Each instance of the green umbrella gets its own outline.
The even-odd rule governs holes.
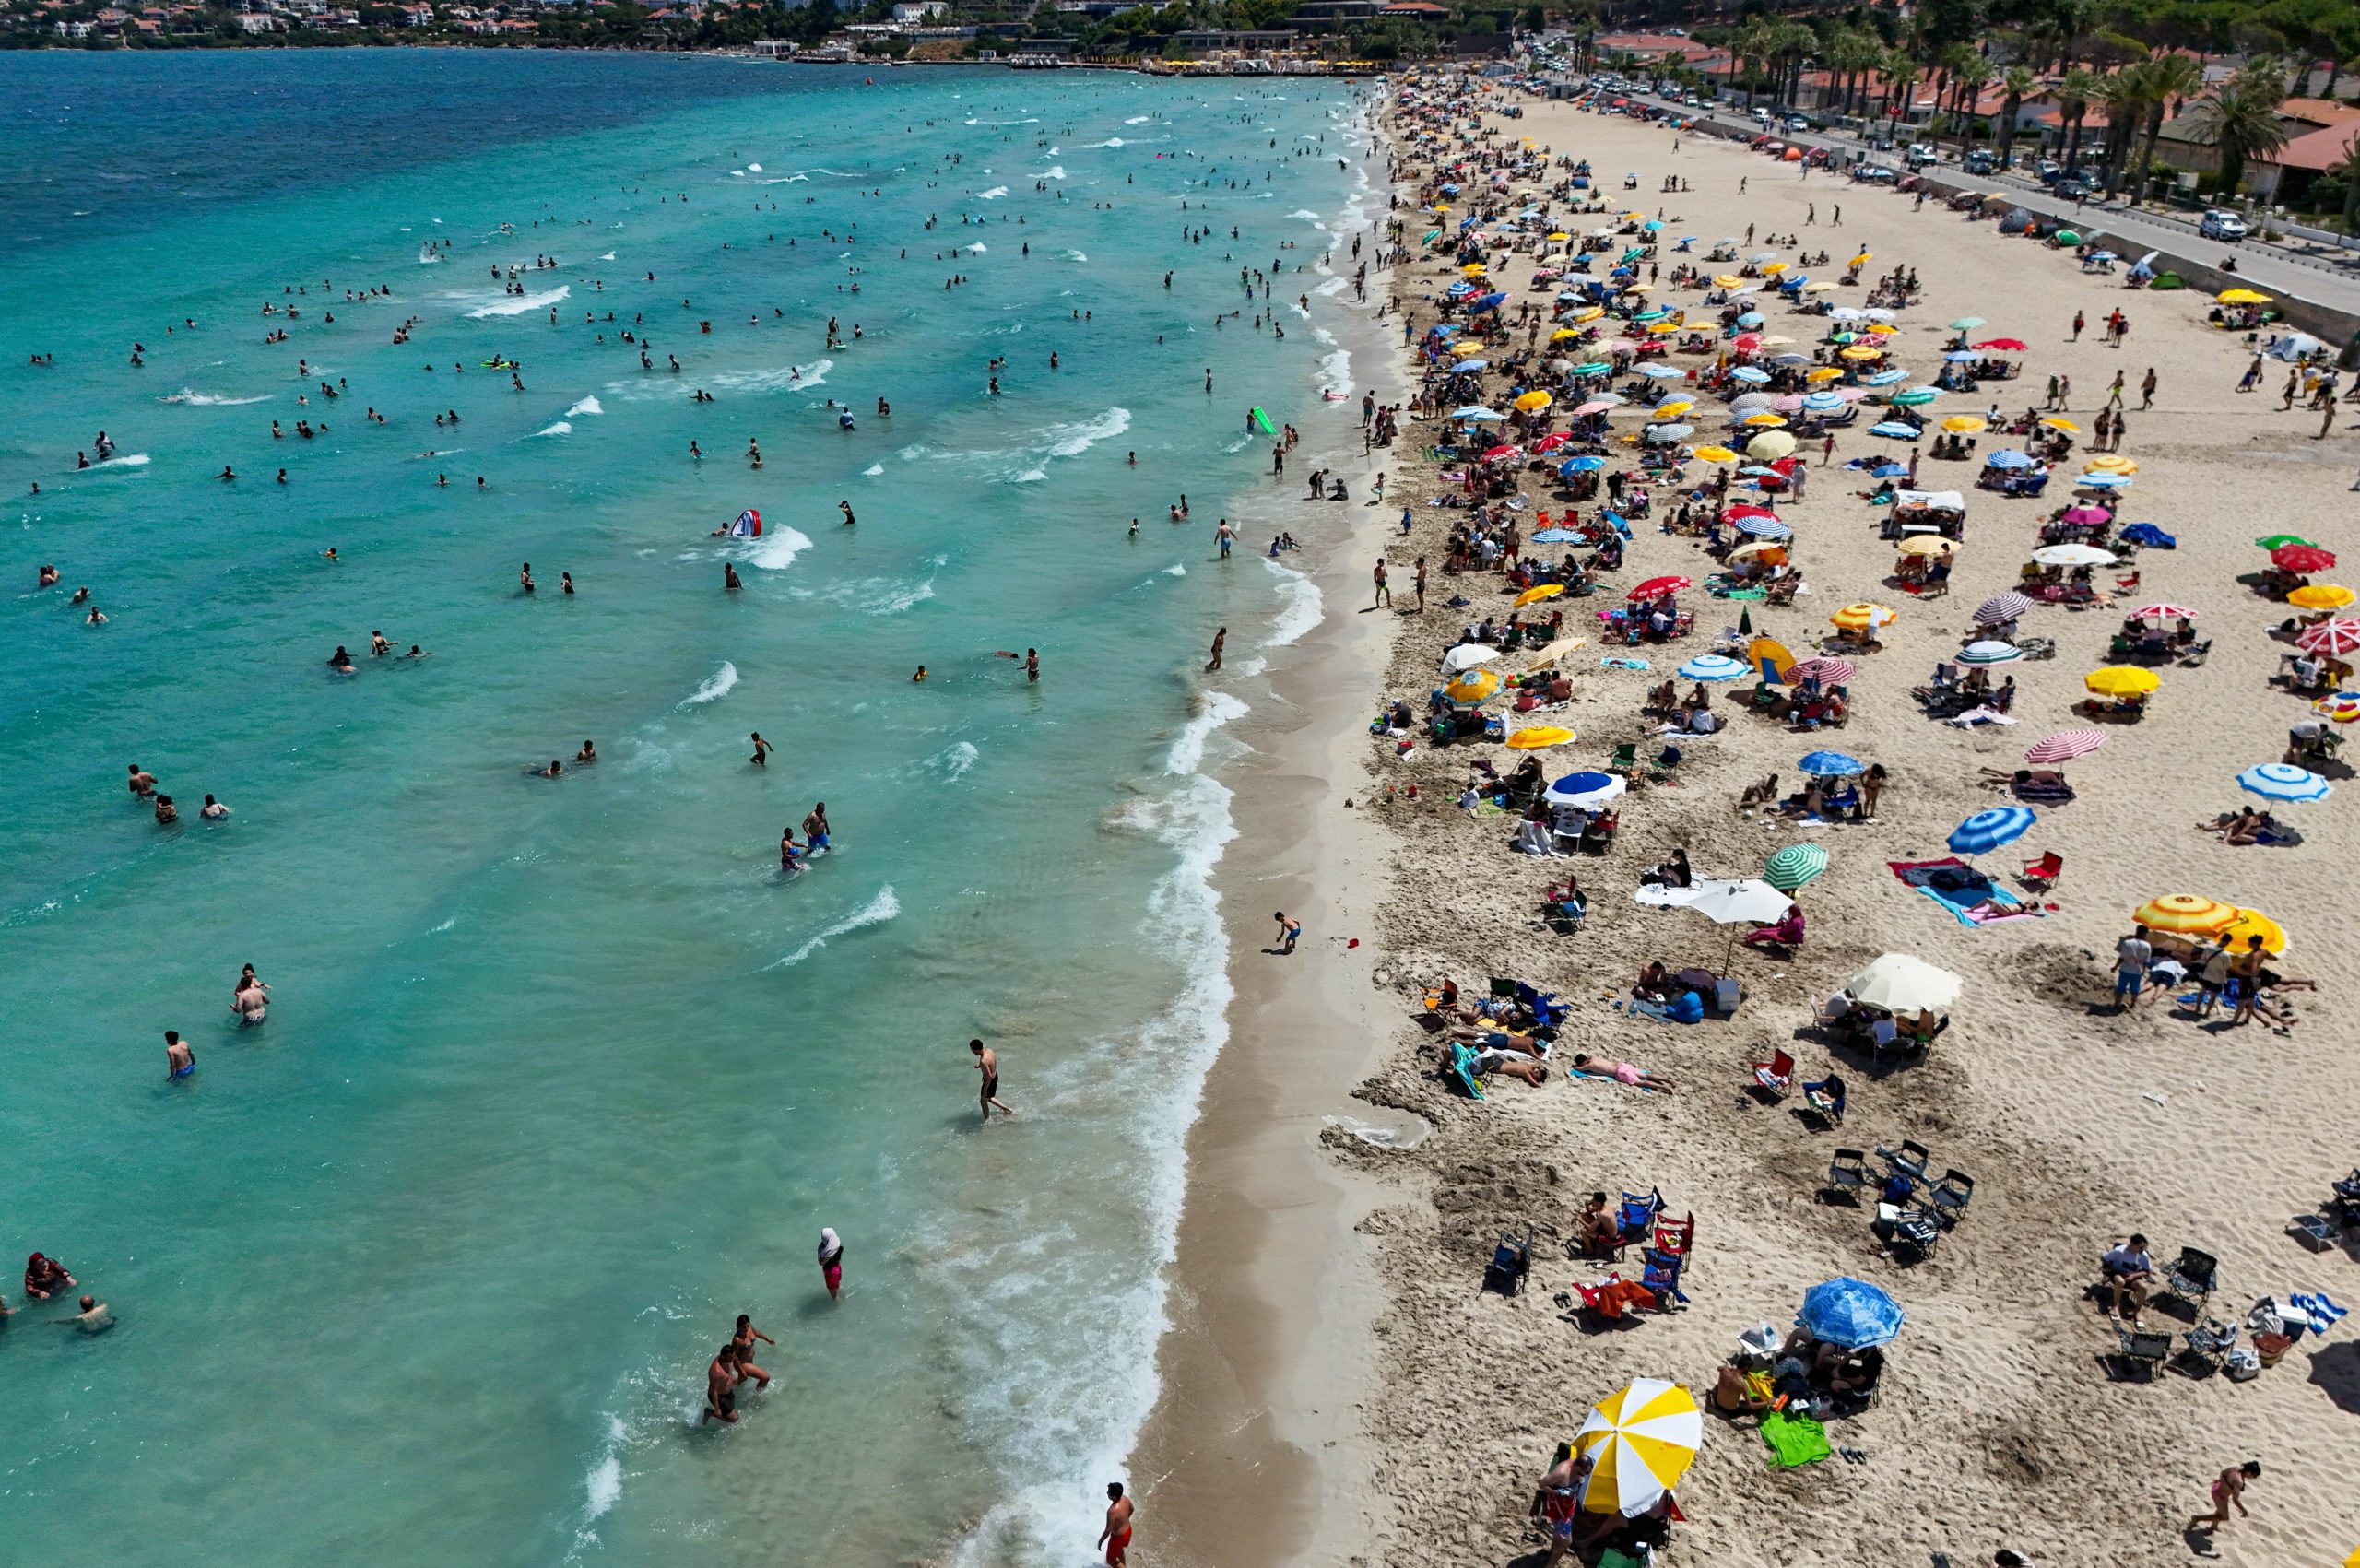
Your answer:
[[[1965,331],[1986,324],[1984,318],[1965,316],[1949,324],[1950,330]]]
[[[2054,237],[2059,244],[2077,245],[2082,242],[2081,238],[2074,230],[2059,230]]]
[[[1799,843],[1785,846],[1769,856],[1765,863],[1764,879],[1776,889],[1792,893],[1826,871],[1830,858],[1825,849],[1814,843]]]
[[[1750,619],[1750,608],[1741,609],[1739,629],[1740,634],[1750,636],[1754,632]]]
[[[1896,406],[1913,406],[1929,403],[1939,395],[1936,390],[1929,388],[1913,388],[1893,395],[1889,401]]]
[[[1831,333],[1824,341],[1837,345],[1848,345],[1857,341],[1857,335],[1847,332]]]
[[[1591,361],[1575,366],[1569,374],[1579,376],[1608,373],[1613,369],[1609,361]]]
[[[2288,534],[2279,534],[2255,539],[2255,545],[2265,549],[2274,549],[2291,545],[2316,547],[2315,542],[2298,536]]]

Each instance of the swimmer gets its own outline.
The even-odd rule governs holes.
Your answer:
[[[742,1314],[738,1317],[732,1342],[738,1355],[739,1383],[749,1377],[757,1380],[758,1389],[767,1389],[771,1376],[752,1362],[753,1341],[758,1339],[775,1347],[776,1342],[752,1326],[749,1315]]]
[[[43,588],[56,584],[60,580],[60,573],[54,566],[45,563],[39,568],[37,578],[37,587]]]
[[[353,673],[354,666],[349,655],[345,647],[339,644],[326,662],[331,670],[340,673]]]
[[[129,764],[127,788],[136,800],[154,794],[155,780],[153,775],[145,772],[136,764]]]
[[[561,593],[566,595],[572,595],[575,591],[573,584],[569,572],[560,572],[560,584]]]
[[[371,656],[375,657],[389,655],[392,651],[392,646],[381,631],[372,630],[371,636]]]
[[[229,1007],[240,1016],[241,1028],[260,1026],[266,1017],[266,988],[254,976],[250,970],[242,977]]]
[[[195,1067],[195,1061],[192,1047],[175,1031],[168,1030],[164,1032],[168,1062],[168,1081],[175,1080],[193,1073]]]
[[[921,663],[911,678],[913,683],[923,683],[927,678],[928,672],[926,666]]]
[[[707,1370],[706,1404],[699,1418],[699,1425],[702,1426],[708,1419],[717,1419],[726,1423],[734,1423],[739,1419],[736,1408],[738,1348],[734,1342],[719,1349]]]
[[[856,525],[856,519],[854,510],[847,501],[840,501],[838,504],[844,517],[844,525]]]
[[[208,793],[204,796],[204,803],[200,810],[200,817],[206,820],[220,820],[230,814],[230,809],[224,804],[218,801],[214,796]]]
[[[767,755],[774,749],[757,732],[751,732],[750,738],[754,750],[749,761],[754,766],[766,767]]]
[[[561,761],[553,758],[546,767],[530,771],[534,776],[554,779],[561,775],[562,767]]]
[[[823,1227],[817,1251],[817,1259],[832,1301],[840,1299],[844,1246],[838,1232],[831,1227]]]
[[[79,1298],[79,1312],[68,1317],[53,1320],[58,1326],[70,1327],[86,1334],[99,1334],[112,1326],[114,1322],[107,1304],[86,1294]]]
[[[90,598],[90,590],[86,586],[77,586],[69,602],[73,606],[82,605],[88,602]]]
[[[595,748],[595,740],[585,739],[577,753],[574,762],[578,766],[596,762],[598,759]]]
[[[742,580],[732,563],[725,562],[725,592],[740,590],[743,586]]]
[[[979,1101],[983,1119],[987,1122],[993,1108],[997,1107],[1005,1115],[1013,1116],[1013,1110],[997,1097],[998,1083],[998,1066],[996,1053],[980,1039],[971,1039],[969,1049],[975,1059],[975,1067],[981,1076]]]
[[[338,562],[340,559],[336,550],[333,546],[321,552],[324,558],[330,562]]]
[[[407,654],[403,655],[406,659],[417,659],[432,656],[417,644],[412,644]]]
[[[1040,663],[1036,649],[1027,648],[1024,665],[1029,683],[1037,683],[1040,678]]]
[[[531,574],[529,561],[522,563],[519,577],[520,586],[525,594],[531,595],[537,592],[536,585]]]
[[[804,850],[795,843],[793,827],[783,830],[780,844],[781,870],[787,873],[799,873],[804,869],[803,859]]]
[[[159,793],[155,797],[154,818],[159,826],[169,826],[178,822],[177,811],[171,796]]]
[[[825,803],[819,801],[803,820],[802,826],[810,852],[816,854],[830,848],[831,831],[825,810]]]

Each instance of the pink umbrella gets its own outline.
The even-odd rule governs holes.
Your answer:
[[[1617,404],[1602,401],[1593,400],[1578,406],[1574,412],[1576,417],[1585,417],[1611,410]]]
[[[1803,407],[1803,398],[1799,395],[1790,395],[1776,398],[1770,406],[1774,411],[1784,413],[1799,412]]]
[[[2028,761],[2036,763],[2054,763],[2068,760],[2094,751],[2105,744],[2106,737],[2103,732],[2087,728],[2057,732],[2030,747],[2024,754]]]
[[[2110,514],[2102,509],[2085,505],[2078,505],[2065,510],[2061,520],[2069,525],[2094,525],[2110,522]]]
[[[1837,658],[1815,657],[1796,662],[1788,671],[1788,681],[1791,684],[1800,684],[1807,680],[1816,680],[1823,686],[1845,685],[1857,675],[1857,666],[1849,661]]]
[[[2360,649],[2360,620],[2342,619],[2324,621],[2305,630],[2296,639],[2296,644],[2303,652],[2339,657]]]
[[[2136,618],[2143,619],[2193,619],[2200,613],[2193,608],[2170,603],[2160,603],[2142,607],[2135,611]]]
[[[1835,388],[1836,395],[1848,403],[1858,403],[1870,395],[1870,390],[1864,387],[1846,386]]]

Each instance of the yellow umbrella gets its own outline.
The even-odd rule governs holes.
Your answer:
[[[1847,265],[1853,267],[1857,267],[1864,265],[1872,258],[1872,253],[1864,250],[1854,256]]]
[[[1561,584],[1541,584],[1527,589],[1520,594],[1514,602],[1516,607],[1519,607],[1554,596],[1565,592],[1565,585]]]
[[[1897,612],[1890,607],[1870,602],[1859,602],[1843,607],[1830,618],[1831,624],[1848,630],[1870,630],[1897,621]]]
[[[1788,559],[1784,546],[1770,540],[1755,539],[1733,548],[1729,553],[1729,560],[1759,559],[1769,564],[1782,564]]]
[[[1789,264],[1782,262],[1775,262],[1763,266],[1762,271],[1766,276],[1776,275],[1788,269]]]
[[[1758,411],[1745,417],[1743,423],[1749,426],[1769,429],[1784,427],[1788,422],[1783,417],[1767,411]]]
[[[2353,603],[2355,596],[2352,589],[2337,584],[2322,584],[2297,588],[2287,595],[2287,602],[2306,609],[2332,609]]]
[[[1748,442],[1746,453],[1767,463],[1790,454],[1796,449],[1796,438],[1788,432],[1780,430],[1767,430],[1755,436]]]
[[[1800,291],[1807,293],[1820,293],[1833,290],[1839,286],[1832,280],[1821,279],[1807,283]]]
[[[1823,383],[1841,378],[1844,373],[1840,369],[1830,367],[1819,367],[1807,372],[1806,381],[1813,383]]]
[[[1947,557],[1956,552],[1960,546],[1958,542],[1935,535],[1921,535],[1904,539],[1899,546],[1899,553],[1907,556],[1935,556]]]
[[[1765,347],[1792,345],[1796,340],[1792,337],[1781,335],[1772,335],[1763,337],[1761,341]]]
[[[1765,636],[1755,638],[1748,646],[1748,660],[1758,671],[1766,660],[1781,680],[1795,660],[1792,653],[1777,641]]]
[[[1717,445],[1705,445],[1693,448],[1693,456],[1702,460],[1714,463],[1726,463],[1735,461],[1739,454],[1731,449]]]
[[[1550,242],[1558,242],[1570,241],[1572,237],[1569,233],[1562,231],[1549,233],[1546,238]]]
[[[1869,334],[1882,336],[1897,333],[1899,329],[1895,324],[1884,323],[1875,323],[1868,324],[1866,330]]]
[[[1483,263],[1473,263],[1462,266],[1461,271],[1464,276],[1476,277],[1484,275],[1487,269]]]
[[[2104,454],[2089,459],[2087,466],[2090,470],[2104,473],[2136,474],[2138,465],[2130,458],[2118,454]]]
[[[2160,686],[2159,677],[2152,670],[2138,666],[2107,666],[2091,673],[2084,678],[2085,689],[2095,694],[2117,697],[2152,693]]]
[[[1840,357],[1852,360],[1872,360],[1882,357],[1882,349],[1861,346],[1847,347],[1840,350]]]
[[[1969,415],[1953,415],[1942,420],[1941,427],[1944,430],[1959,433],[1976,433],[1985,430],[1988,427],[1986,419],[1980,416]]]
[[[1628,285],[1624,291],[1634,293],[1643,293],[1651,291],[1656,285],[1641,282]]]
[[[1694,1459],[1703,1436],[1703,1415],[1693,1396],[1682,1385],[1657,1379],[1638,1379],[1593,1409],[1573,1440],[1575,1453],[1588,1456],[1592,1463],[1579,1504],[1586,1513],[1636,1516],[1678,1484]]]
[[[2272,297],[2246,288],[2232,288],[2215,296],[2218,302],[2228,304],[2262,304],[2272,302]]]
[[[2250,937],[2261,937],[2263,950],[2272,955],[2283,954],[2287,948],[2287,938],[2282,926],[2261,911],[2240,908],[2237,920],[2219,933],[2219,940],[2225,946],[2239,950],[2247,949]]]
[[[1447,205],[1436,204],[1430,210],[1437,214],[1447,214],[1451,209]]]
[[[1576,312],[1567,320],[1575,325],[1584,324],[1597,320],[1603,316],[1605,312],[1602,306],[1589,306]]]
[[[2236,906],[2198,895],[2181,893],[2154,898],[2132,911],[2134,922],[2154,931],[2181,936],[2212,935],[2236,923],[2244,913]]]
[[[1576,330],[1570,327],[1563,327],[1553,332],[1551,339],[1552,343],[1570,339],[1577,338],[1582,335]]]
[[[1479,703],[1494,694],[1501,687],[1501,677],[1490,669],[1478,669],[1462,675],[1446,686],[1445,694],[1454,701],[1463,703]]]
[[[2052,416],[2042,419],[2039,422],[2043,425],[2070,433],[2080,433],[2080,428],[2076,422],[2064,418]]]
[[[1536,389],[1528,392],[1516,398],[1513,406],[1519,410],[1533,411],[1550,407],[1553,400],[1552,395],[1545,390]]]
[[[1535,726],[1518,730],[1507,737],[1504,743],[1511,749],[1537,749],[1563,744],[1576,738],[1573,730],[1560,726]]]
[[[1644,217],[1642,213],[1635,211],[1630,211],[1622,215],[1624,221],[1635,221],[1642,220]]]
[[[1469,357],[1481,354],[1486,351],[1485,346],[1477,342],[1462,342],[1454,346],[1453,352],[1456,357]]]
[[[1718,288],[1730,289],[1741,287],[1745,281],[1740,276],[1733,274],[1717,275],[1713,280]]]
[[[1677,399],[1659,406],[1653,411],[1656,417],[1668,418],[1691,411],[1695,406],[1692,400]]]

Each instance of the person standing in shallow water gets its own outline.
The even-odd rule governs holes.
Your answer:
[[[817,1256],[826,1287],[832,1301],[840,1299],[844,1244],[836,1231],[829,1227],[823,1227],[817,1251]]]
[[[998,1076],[997,1054],[978,1038],[970,1041],[970,1050],[976,1059],[975,1064],[981,1077],[979,1102],[983,1119],[988,1121],[992,1109],[997,1106],[1005,1115],[1013,1116],[1013,1110],[997,1097]]]

